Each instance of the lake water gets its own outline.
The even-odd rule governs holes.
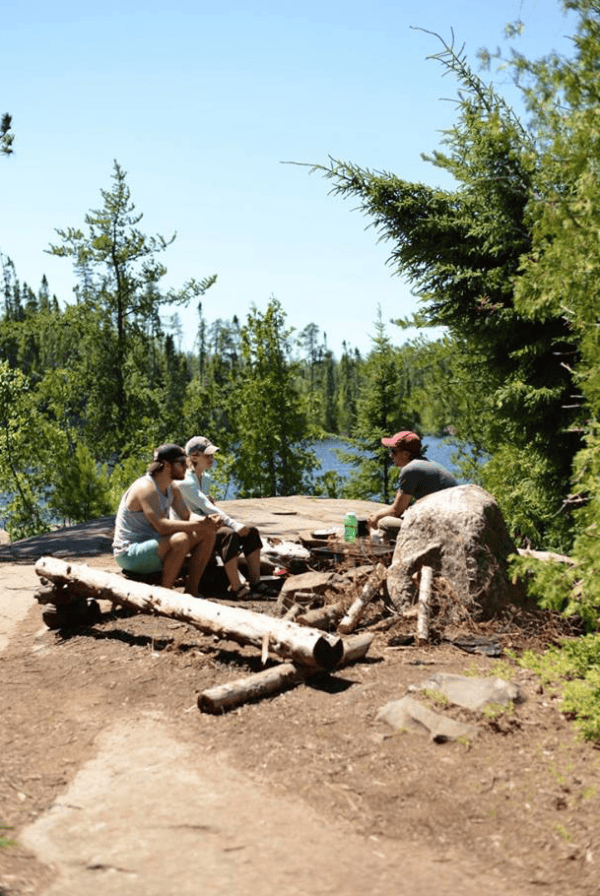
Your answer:
[[[333,438],[315,442],[313,446],[316,454],[322,465],[317,475],[321,475],[329,471],[333,471],[344,477],[349,476],[354,469],[352,465],[339,460],[336,453],[338,450],[349,451],[348,446],[341,440]],[[457,470],[450,458],[455,449],[444,440],[431,436],[422,439],[426,449],[426,455],[429,460],[439,463],[456,476]]]
[[[335,472],[344,478],[349,477],[354,469],[352,465],[339,459],[336,452],[339,450],[348,451],[349,447],[340,439],[331,438],[313,443],[313,448],[322,466],[315,474],[319,476],[330,471]],[[456,475],[457,471],[451,460],[451,456],[454,450],[452,446],[441,439],[429,436],[424,439],[428,459],[438,462]],[[236,491],[231,483],[222,499],[232,500],[236,498]],[[4,524],[2,517],[3,496],[0,494],[0,529]]]
[[[346,443],[339,439],[333,438],[315,442],[312,446],[322,467],[316,472],[316,476],[321,476],[325,473],[332,471],[344,478],[349,477],[355,469],[352,464],[340,460],[337,455],[338,449],[347,452],[351,450]],[[439,463],[455,475],[457,475],[457,470],[450,457],[455,449],[444,440],[432,436],[424,437],[423,442],[426,447],[426,455],[428,459]],[[236,498],[236,490],[231,482],[223,499],[232,500]]]

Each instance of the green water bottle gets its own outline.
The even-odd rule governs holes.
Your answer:
[[[354,542],[356,541],[358,524],[356,514],[353,512],[348,512],[344,517],[343,524],[344,522],[344,541],[348,543]]]

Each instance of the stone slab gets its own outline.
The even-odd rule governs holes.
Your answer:
[[[262,781],[245,776],[221,759],[207,754],[193,755],[186,745],[176,739],[159,715],[147,714],[144,718],[119,722],[99,736],[94,746],[94,757],[81,769],[50,810],[20,835],[21,841],[58,872],[58,877],[43,896],[171,896],[200,896],[325,896],[331,894],[385,896],[410,892],[411,896],[454,895],[475,896],[484,882],[471,879],[468,869],[438,865],[435,850],[413,844],[407,849],[394,842],[379,842],[354,834],[348,825],[322,817],[302,802],[276,795]]]
[[[406,696],[399,700],[390,702],[380,709],[376,715],[377,720],[385,722],[396,730],[404,730],[429,735],[430,739],[440,743],[461,738],[471,738],[477,735],[478,731],[476,726],[456,721],[446,717],[424,705],[412,697]]]
[[[353,509],[359,516],[367,516],[384,506],[370,501],[354,501],[303,496],[290,496],[285,497],[241,499],[219,502],[219,506],[229,515],[248,525],[256,525],[263,536],[296,540],[302,530],[320,529],[342,524],[344,514]],[[35,563],[41,556],[50,555],[65,558],[90,556],[111,552],[115,517],[109,516],[7,544],[0,545],[0,563]]]
[[[521,702],[523,698],[517,685],[499,678],[485,678],[439,673],[435,673],[419,685],[412,685],[409,690],[414,691],[430,690],[440,692],[454,704],[475,711],[480,710],[491,704],[506,706],[512,702]]]

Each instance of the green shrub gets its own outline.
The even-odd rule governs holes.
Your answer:
[[[575,727],[579,730],[584,739],[600,743],[600,634],[594,633],[575,640],[563,641],[559,647],[554,647],[542,654],[531,651],[525,651],[519,660],[519,664],[537,673],[545,684],[554,687],[557,693],[562,693],[562,711],[573,715]]]

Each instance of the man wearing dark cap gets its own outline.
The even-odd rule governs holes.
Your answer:
[[[206,436],[194,436],[185,445],[189,469],[179,488],[182,496],[192,514],[204,515],[218,515],[219,521],[216,542],[216,549],[222,560],[231,591],[237,599],[251,595],[256,597],[268,595],[268,587],[260,580],[260,551],[262,547],[262,541],[256,527],[245,525],[230,517],[215,505],[210,495],[205,493],[204,477],[213,464],[214,455],[219,449]],[[238,568],[238,558],[243,551],[248,568],[249,586],[241,581]]]
[[[393,530],[398,530],[403,514],[413,500],[417,500],[429,494],[448,488],[455,487],[458,483],[452,474],[441,465],[426,458],[422,453],[421,437],[411,431],[401,431],[388,438],[381,438],[381,444],[389,448],[395,466],[400,468],[398,487],[393,504],[369,517],[368,521],[370,528],[381,528],[391,534]]]
[[[191,554],[188,574],[184,591],[198,597],[199,582],[214,548],[217,526],[215,520],[208,516],[203,520],[192,519],[177,485],[185,476],[186,458],[184,450],[176,444],[160,445],[154,452],[154,458],[145,475],[134,482],[122,497],[116,517],[113,551],[117,563],[123,570],[134,573],[162,572],[161,583],[163,587],[172,588],[187,555]],[[172,519],[170,515],[171,507],[177,512],[178,519]]]

